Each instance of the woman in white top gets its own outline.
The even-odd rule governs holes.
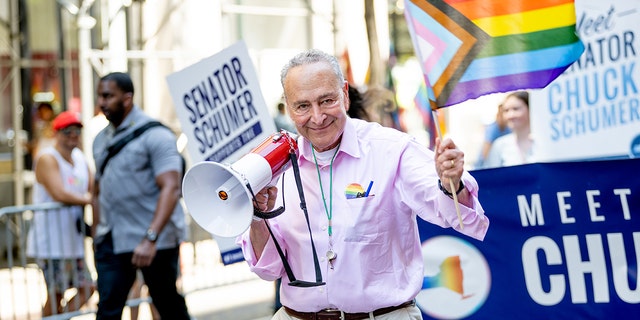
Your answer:
[[[40,150],[35,161],[34,169],[37,182],[34,187],[34,204],[58,202],[70,205],[60,209],[35,212],[28,236],[27,255],[36,259],[43,272],[48,291],[47,300],[43,309],[43,316],[75,310],[85,303],[93,291],[90,277],[86,273],[84,237],[84,206],[91,203],[90,189],[93,184],[93,178],[85,158],[81,150],[77,148],[80,142],[82,124],[78,114],[65,110],[52,121],[55,144]],[[66,308],[62,308],[65,290],[76,287],[78,293],[66,303]]]
[[[531,136],[529,110],[529,94],[525,91],[518,91],[507,95],[503,104],[503,115],[508,127],[512,132],[495,140],[484,163],[484,168],[508,166],[518,165],[533,162],[535,155],[535,147],[534,142]]]

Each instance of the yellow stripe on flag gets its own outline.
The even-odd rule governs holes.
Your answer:
[[[576,24],[575,7],[573,3],[568,3],[561,5],[537,10],[533,10],[520,13],[484,18],[473,20],[474,23],[484,31],[493,37],[503,36],[507,35],[527,33],[564,27]]]

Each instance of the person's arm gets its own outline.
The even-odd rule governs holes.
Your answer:
[[[160,234],[172,215],[180,197],[180,176],[178,171],[169,171],[160,174],[156,178],[156,183],[160,190],[160,192],[155,211],[154,216],[148,229],[153,231],[158,235]],[[142,267],[150,265],[156,253],[156,247],[154,242],[144,238],[138,246],[134,249],[134,253],[132,258],[132,262],[135,266]]]
[[[159,186],[160,192],[154,216],[149,228],[159,234],[160,234],[164,227],[171,217],[180,197],[180,175],[178,171],[169,171],[156,176],[156,184]]]
[[[58,163],[53,155],[45,154],[38,158],[35,168],[35,174],[37,182],[44,186],[48,194],[52,197],[54,201],[69,205],[84,205],[91,204],[91,198],[90,193],[81,194],[75,193],[65,189]]]
[[[97,228],[98,223],[99,225],[100,217],[99,195],[100,191],[99,182],[95,179],[93,183],[92,194],[92,220],[93,222],[91,226],[91,233],[92,237],[95,237]]]
[[[262,255],[262,253],[269,239],[270,235],[264,220],[256,220],[254,219],[251,224],[249,234],[252,247],[256,258],[259,259]],[[254,203],[255,208],[263,212],[268,212],[274,208],[278,190],[277,188],[272,186],[264,188],[254,196],[256,200]]]

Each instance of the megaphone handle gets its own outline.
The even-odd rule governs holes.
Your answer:
[[[263,212],[254,207],[254,216],[255,216],[261,219],[265,219],[265,220],[274,218],[278,216],[284,212],[285,210],[284,206],[281,206],[275,210],[268,212]]]
[[[282,194],[282,201],[283,205],[277,209],[269,212],[263,212],[259,210],[254,206],[254,212],[253,210],[254,216],[255,216],[262,219],[269,219],[277,217],[285,211],[284,190],[284,184],[283,182],[281,190]],[[249,191],[250,192],[254,202],[257,202],[255,198],[255,195],[249,183],[248,184],[247,182],[246,187]]]
[[[282,196],[282,203],[283,205],[275,210],[268,212],[263,212],[259,210],[254,206],[254,211],[253,209],[254,216],[255,216],[262,219],[269,219],[277,217],[285,211],[284,191],[284,183],[283,183],[281,188]],[[254,202],[258,203],[257,202],[254,191],[252,189],[251,185],[247,182],[245,186],[249,191]]]

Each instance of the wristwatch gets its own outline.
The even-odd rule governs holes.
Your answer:
[[[149,228],[146,232],[145,239],[149,240],[150,242],[154,243],[157,241],[158,235],[154,230],[150,229]]]

